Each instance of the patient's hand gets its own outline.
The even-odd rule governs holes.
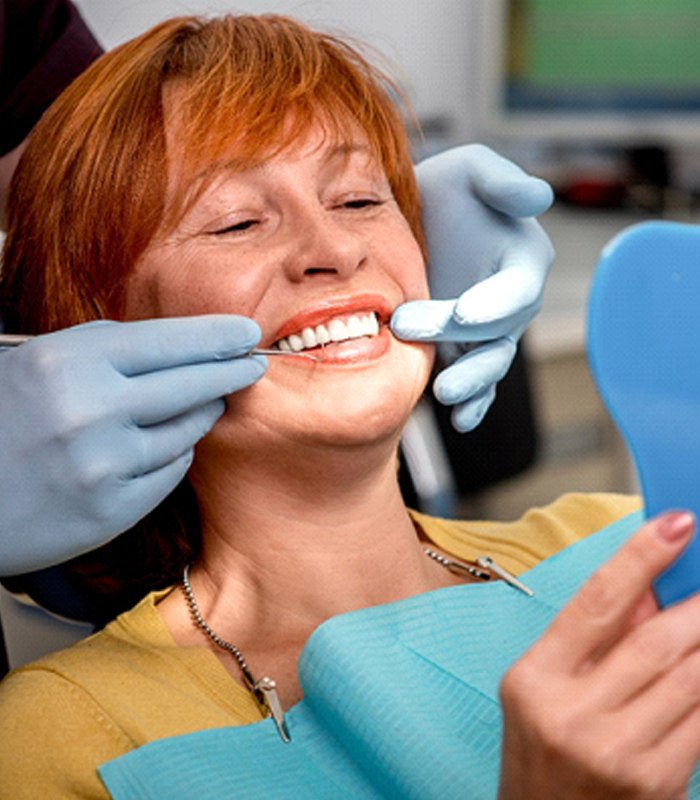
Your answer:
[[[121,323],[111,322],[90,323],[39,337],[0,356],[0,575],[9,575],[45,567],[97,547],[133,525],[163,499],[182,479],[192,460],[193,447],[225,410],[223,396],[252,384],[265,372],[265,359],[244,356],[257,342],[261,333],[254,321],[232,315]]]
[[[532,649],[507,672],[501,687],[504,716],[504,734],[500,800],[609,800],[614,797],[640,800],[674,800],[685,797],[687,784],[700,754],[700,594],[663,612],[657,610],[650,588],[653,579],[674,560],[691,537],[694,522],[689,514],[673,513],[648,522],[623,548],[585,584]]]

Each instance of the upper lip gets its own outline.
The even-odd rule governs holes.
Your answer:
[[[273,335],[271,342],[275,342],[290,335],[295,334],[308,327],[312,328],[325,323],[334,318],[346,315],[373,312],[377,314],[380,325],[389,322],[393,308],[385,297],[375,294],[362,294],[349,297],[324,300],[313,306],[298,312],[284,322]]]

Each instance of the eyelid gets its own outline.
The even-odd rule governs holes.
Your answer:
[[[358,204],[358,208],[368,206],[379,206],[384,204],[391,199],[391,194],[382,193],[372,190],[367,191],[353,192],[342,195],[334,201],[333,205],[337,207],[346,207],[352,204]]]
[[[230,215],[226,217],[222,217],[206,226],[202,232],[206,235],[221,235],[227,233],[244,233],[263,221],[263,216],[260,214],[243,212],[239,214]]]

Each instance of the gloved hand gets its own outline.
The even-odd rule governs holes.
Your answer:
[[[155,506],[177,485],[191,464],[194,444],[210,429],[225,409],[224,395],[242,389],[259,379],[267,369],[265,357],[243,357],[260,339],[258,324],[244,317],[214,316],[125,323],[107,322],[90,323],[43,336],[0,354],[0,575],[16,574],[50,565],[96,547],[130,527]]]
[[[547,210],[554,196],[547,182],[527,175],[517,166],[481,144],[457,147],[421,162],[416,169],[423,207],[423,221],[429,254],[428,274],[433,300],[405,303],[395,311],[391,321],[392,332],[400,339],[458,343],[455,362],[438,375],[433,388],[438,401],[455,407],[451,418],[456,429],[467,432],[478,425],[495,397],[495,384],[507,373],[516,351],[516,342],[540,308],[545,282],[554,254],[549,238],[533,217]]]

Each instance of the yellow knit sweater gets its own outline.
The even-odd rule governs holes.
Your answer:
[[[204,647],[177,646],[156,609],[156,602],[170,590],[152,593],[101,631],[72,647],[15,670],[0,685],[0,799],[21,800],[109,797],[96,772],[97,766],[153,740],[215,727],[248,724],[261,718],[249,692],[228,673],[213,653]],[[638,498],[601,494],[597,495],[567,495],[546,508],[531,510],[516,522],[463,522],[437,519],[411,512],[429,540],[458,558],[471,559],[486,553],[514,574],[522,573],[548,556],[639,508]]]

